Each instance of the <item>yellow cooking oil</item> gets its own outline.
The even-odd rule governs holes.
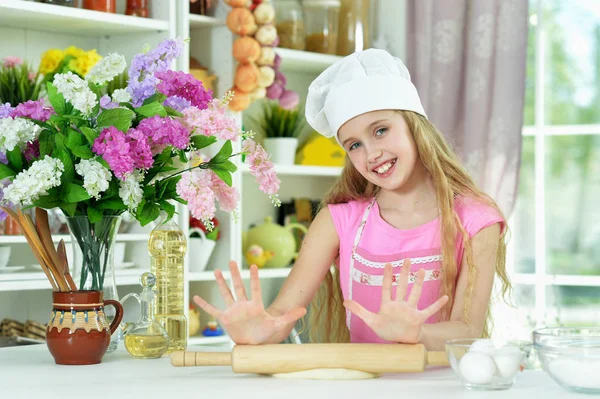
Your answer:
[[[185,236],[179,227],[171,218],[155,227],[150,234],[148,246],[151,260],[151,271],[156,277],[156,284],[155,288],[156,296],[153,309],[154,318],[166,331],[169,338],[169,344],[166,354],[179,350],[185,350],[187,346],[187,320],[184,313],[184,258],[187,248],[187,244]]]
[[[137,358],[159,358],[168,350],[168,339],[164,336],[160,334],[151,335],[141,334],[127,334],[125,340],[125,345],[128,352],[133,356]]]

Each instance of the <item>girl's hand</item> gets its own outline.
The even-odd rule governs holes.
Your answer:
[[[237,302],[234,298],[220,270],[215,270],[214,274],[226,306],[224,310],[217,309],[198,296],[194,296],[193,301],[205,311],[219,321],[230,337],[237,344],[252,344],[279,343],[285,339],[296,321],[306,314],[306,309],[300,307],[290,310],[279,316],[273,316],[266,312],[263,304],[260,284],[256,265],[250,266],[251,300],[247,299],[244,285],[239,271],[235,261],[231,261],[229,265],[234,287],[237,297]]]
[[[406,259],[403,264],[401,273],[396,288],[396,299],[392,300],[392,266],[388,263],[385,267],[382,289],[382,299],[379,313],[373,313],[365,309],[355,301],[349,300],[344,301],[344,306],[350,311],[360,318],[382,339],[393,342],[406,343],[419,343],[421,331],[423,325],[427,319],[436,313],[446,304],[448,297],[443,296],[424,310],[418,310],[417,306],[420,296],[426,272],[422,269],[418,272],[416,280],[407,301],[404,300],[407,290],[410,265],[410,260]]]

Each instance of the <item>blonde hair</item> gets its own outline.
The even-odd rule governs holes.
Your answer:
[[[473,198],[483,202],[502,214],[496,203],[487,195],[480,191],[440,132],[425,117],[410,111],[398,111],[406,122],[413,136],[420,160],[432,178],[441,215],[442,257],[442,265],[443,275],[440,295],[448,295],[449,300],[440,313],[440,320],[448,320],[454,303],[455,289],[458,267],[455,256],[455,242],[459,233],[462,237],[464,246],[464,254],[468,267],[468,281],[463,319],[467,322],[476,275],[471,240],[454,209],[455,195]],[[339,278],[336,268],[332,267],[311,304],[310,311],[309,336],[312,342],[349,342],[349,333],[345,320],[345,311]],[[349,201],[370,199],[377,195],[379,188],[365,179],[346,157],[346,163],[341,176],[323,200],[322,205],[344,203]],[[506,224],[499,241],[497,252],[495,270],[502,283],[501,296],[505,298],[511,287],[505,266],[506,256],[506,246],[505,239],[508,229]],[[489,337],[492,328],[489,307],[482,336]]]

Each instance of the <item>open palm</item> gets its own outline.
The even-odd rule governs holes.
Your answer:
[[[446,304],[448,297],[444,296],[425,309],[419,311],[417,308],[426,272],[422,269],[417,273],[417,277],[408,299],[405,301],[410,267],[410,260],[406,259],[403,264],[401,274],[397,282],[395,300],[392,295],[392,266],[388,263],[385,267],[382,288],[382,298],[379,313],[374,313],[367,310],[355,301],[349,300],[344,301],[344,306],[350,311],[363,320],[380,338],[389,341],[403,343],[415,343],[419,342],[422,327],[426,320],[437,312]]]
[[[290,325],[306,314],[306,308],[295,308],[279,316],[273,316],[266,311],[263,304],[257,266],[253,265],[250,267],[251,299],[247,298],[245,288],[236,262],[231,261],[229,265],[237,301],[234,298],[220,270],[216,270],[214,274],[222,296],[226,305],[226,309],[222,310],[216,308],[197,295],[193,297],[194,302],[205,311],[219,321],[230,337],[237,344],[254,344],[277,343],[285,339],[291,330]]]

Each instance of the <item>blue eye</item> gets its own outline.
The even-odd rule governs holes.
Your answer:
[[[385,128],[381,128],[377,130],[376,130],[375,134],[376,136],[380,136],[384,134],[389,129]]]
[[[357,148],[360,144],[359,142],[355,142],[349,146],[349,150],[351,151]]]

